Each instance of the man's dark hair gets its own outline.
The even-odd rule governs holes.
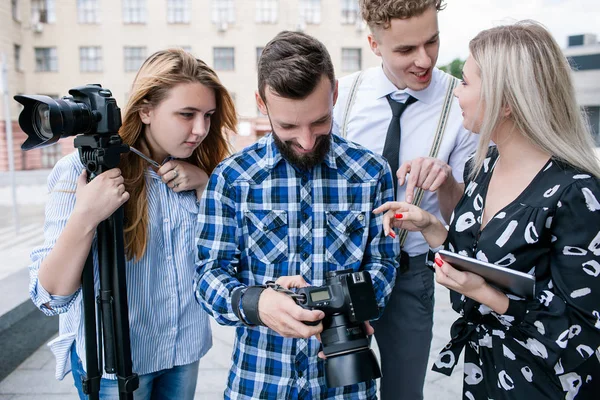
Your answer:
[[[329,54],[324,45],[314,37],[300,32],[282,31],[264,47],[258,63],[258,89],[261,97],[266,103],[265,90],[267,85],[279,96],[291,99],[303,99],[312,93],[324,75],[330,80],[333,88],[335,87],[335,77],[333,65]]]

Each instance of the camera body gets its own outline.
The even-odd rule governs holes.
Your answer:
[[[327,276],[326,285],[319,287],[305,287],[297,290],[297,294],[303,295],[302,300],[297,300],[301,307],[312,310],[322,310],[325,314],[323,321],[323,330],[320,335],[324,353],[326,357],[326,380],[329,387],[345,386],[381,377],[381,373],[378,362],[370,347],[370,341],[365,329],[364,322],[378,318],[379,310],[370,274],[365,271],[342,270],[330,272]]]
[[[301,307],[312,310],[322,310],[328,316],[336,314],[345,314],[352,323],[362,322],[378,318],[379,310],[376,300],[372,281],[369,273],[364,271],[355,272],[352,270],[331,271],[327,277],[326,285],[319,287],[307,287],[299,289],[296,293],[305,295],[306,299],[304,303],[300,304]]]

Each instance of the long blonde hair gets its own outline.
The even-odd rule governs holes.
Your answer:
[[[600,177],[600,166],[593,150],[595,146],[587,121],[577,102],[571,76],[572,69],[557,43],[546,29],[536,21],[526,20],[512,25],[500,26],[480,32],[470,43],[469,48],[472,57],[480,69],[481,77],[481,102],[483,106],[484,118],[480,132],[480,139],[471,174],[476,175],[483,163],[492,134],[502,121],[502,109],[508,106],[511,111],[509,118],[513,121],[515,128],[536,146],[545,152],[579,169]]]
[[[215,72],[202,61],[179,49],[169,49],[156,52],[144,61],[134,80],[119,133],[124,143],[139,148],[148,148],[145,144],[144,126],[138,113],[145,107],[155,107],[167,98],[169,91],[175,86],[182,83],[199,83],[214,90],[216,101],[216,111],[211,118],[211,126],[208,134],[201,144],[186,161],[201,168],[210,175],[219,162],[229,154],[229,146],[226,130],[236,131],[237,118],[232,98],[220,81]],[[120,168],[125,179],[125,186],[130,195],[130,199],[125,205],[125,222],[124,231],[125,247],[128,259],[141,258],[146,251],[149,221],[145,174],[148,163],[131,152],[121,156]]]

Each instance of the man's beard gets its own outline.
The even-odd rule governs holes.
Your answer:
[[[274,142],[284,158],[291,164],[297,168],[307,170],[311,169],[315,166],[321,164],[325,159],[331,147],[331,134],[322,135],[317,138],[314,146],[314,150],[310,153],[304,154],[298,154],[293,149],[294,144],[290,141],[284,143],[278,136],[273,129],[273,136]]]

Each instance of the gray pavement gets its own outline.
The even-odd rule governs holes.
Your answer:
[[[43,207],[46,196],[45,181],[48,171],[25,173],[18,173],[17,186],[18,213],[20,225],[19,234],[15,232],[11,199],[10,182],[6,173],[0,173],[0,280],[15,273],[23,275],[28,263],[28,254],[33,247],[42,243]],[[36,351],[13,372],[0,382],[0,400],[31,400],[36,399],[61,400],[78,399],[70,374],[62,382],[54,379],[54,357],[45,344]],[[200,362],[196,399],[222,399],[232,352],[234,329],[230,327],[223,327],[211,321],[213,332],[213,347]],[[431,366],[440,350],[444,347],[449,339],[450,326],[457,316],[450,306],[448,290],[436,284],[436,303],[434,315],[434,332],[429,364]],[[426,378],[425,391],[425,399],[442,400],[461,399],[462,375],[462,362],[451,377],[429,371]],[[27,297],[26,289],[23,284],[23,298]],[[375,351],[378,355],[377,343],[373,341]],[[3,292],[1,305],[6,299]]]

